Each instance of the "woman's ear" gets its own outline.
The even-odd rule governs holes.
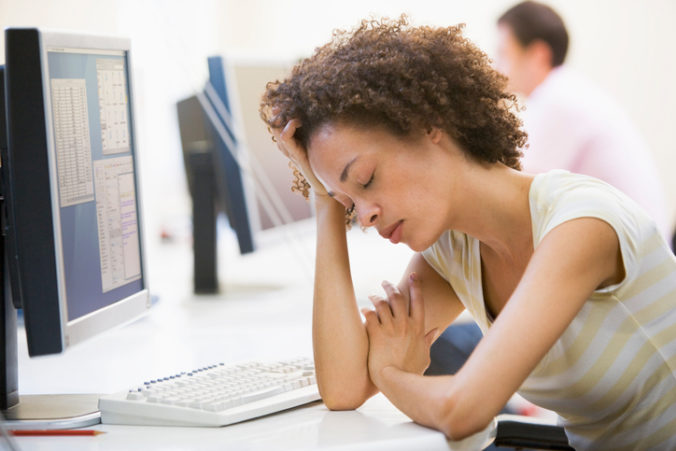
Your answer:
[[[442,135],[442,130],[437,127],[432,127],[427,131],[427,135],[431,141],[435,144],[437,144],[441,141]]]

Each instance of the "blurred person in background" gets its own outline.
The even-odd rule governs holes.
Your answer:
[[[655,163],[645,141],[622,108],[593,84],[564,64],[569,44],[569,36],[562,18],[549,6],[537,2],[527,1],[513,6],[498,18],[498,41],[496,68],[508,77],[510,90],[523,96],[526,109],[522,113],[529,146],[525,149],[522,165],[525,172],[539,173],[555,169],[564,169],[598,178],[616,187],[628,195],[653,217],[662,235],[668,239],[673,231],[668,219],[665,197]]]

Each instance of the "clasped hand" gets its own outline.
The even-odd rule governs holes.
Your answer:
[[[391,366],[403,371],[419,374],[423,373],[430,363],[429,351],[438,329],[432,330],[426,334],[424,328],[424,307],[421,289],[421,283],[415,274],[410,274],[408,288],[408,297],[401,293],[399,289],[387,281],[382,284],[387,297],[371,296],[371,300],[374,305],[374,309],[362,309],[369,341],[368,367],[370,376],[375,385],[380,387],[380,379],[385,368]]]

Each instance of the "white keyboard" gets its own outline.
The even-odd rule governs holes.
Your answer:
[[[229,366],[222,363],[146,382],[128,391],[104,396],[98,400],[102,423],[113,424],[170,426],[224,426],[288,409],[320,399],[315,377],[313,362],[309,358],[269,363],[254,362]]]

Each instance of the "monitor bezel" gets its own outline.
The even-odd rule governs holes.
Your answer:
[[[146,312],[150,306],[143,235],[142,212],[142,201],[138,160],[138,145],[135,127],[135,114],[133,110],[133,89],[131,53],[131,43],[129,39],[120,37],[75,33],[47,30],[38,30],[39,36],[44,112],[47,147],[48,168],[50,175],[50,185],[55,253],[57,260],[56,269],[59,298],[58,306],[60,315],[62,335],[62,350],[104,331],[133,321]],[[48,52],[54,48],[62,48],[72,50],[93,51],[122,51],[125,57],[128,89],[130,136],[135,179],[141,272],[142,290],[126,298],[121,299],[114,303],[72,320],[68,320],[68,308],[64,269],[58,184],[57,173],[50,87]]]

